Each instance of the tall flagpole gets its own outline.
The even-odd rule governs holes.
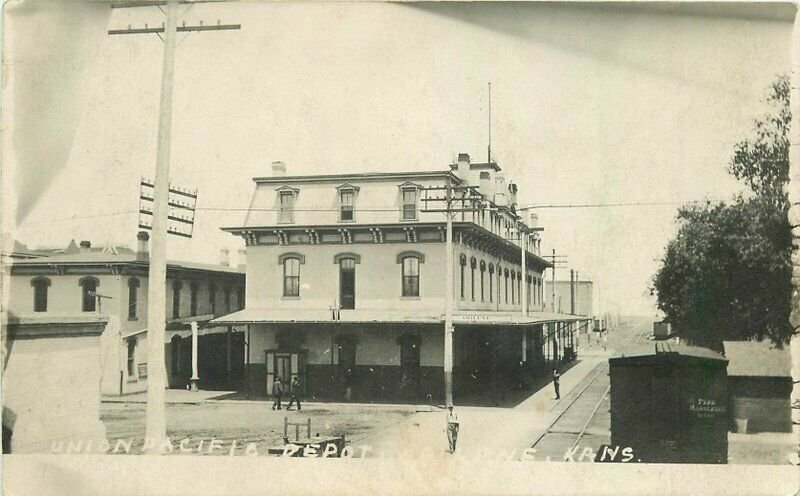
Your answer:
[[[154,204],[148,280],[148,310],[147,314],[148,374],[145,451],[149,454],[161,454],[166,438],[165,400],[166,378],[164,345],[165,339],[166,263],[167,218],[168,212],[170,146],[172,113],[172,98],[176,42],[177,10],[176,0],[168,0],[165,11],[164,46],[159,117],[156,170],[154,188]]]

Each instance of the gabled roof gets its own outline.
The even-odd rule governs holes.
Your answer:
[[[770,341],[723,341],[725,354],[729,361],[728,376],[771,377],[791,377],[791,355],[787,345],[781,349],[777,348]]]

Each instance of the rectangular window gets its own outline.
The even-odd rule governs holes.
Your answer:
[[[490,271],[489,278],[489,301],[493,303],[493,283],[494,277],[493,279],[493,275]]]
[[[217,290],[216,286],[212,285],[209,288],[209,305],[210,313],[216,315],[216,290]]]
[[[82,284],[82,303],[82,311],[87,312],[94,312],[96,309],[96,292],[97,284],[95,280],[91,279],[86,279]]]
[[[240,310],[244,309],[245,305],[245,288],[241,287],[240,286],[237,290],[237,301],[238,309]]]
[[[39,279],[34,281],[33,285],[34,287],[34,312],[47,312],[47,301],[49,280],[45,279]]]
[[[417,218],[417,193],[416,189],[404,189],[402,192],[403,201],[402,208],[402,220],[413,220]]]
[[[354,191],[340,191],[340,221],[354,221]]]
[[[407,297],[419,297],[419,259],[412,256],[410,256],[403,259],[402,264],[403,277],[402,292],[402,296]]]
[[[129,283],[129,292],[128,299],[129,297],[128,318],[130,320],[137,320],[138,291],[138,284]]]
[[[298,297],[300,284],[299,283],[300,278],[299,273],[299,259],[295,258],[288,258],[284,260],[284,285],[283,296]]]
[[[226,315],[227,314],[231,312],[231,289],[229,288],[225,288],[224,293],[224,301]]]
[[[294,223],[294,210],[295,196],[293,192],[285,191],[280,193],[279,200],[280,198],[279,223]]]

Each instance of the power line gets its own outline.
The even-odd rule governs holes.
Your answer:
[[[615,207],[642,206],[654,206],[679,205],[701,203],[701,200],[691,200],[689,201],[675,201],[669,202],[665,201],[661,202],[633,202],[611,203],[585,203],[581,204],[577,203],[567,204],[535,204],[515,209],[518,211],[535,209],[554,208],[592,208]]]

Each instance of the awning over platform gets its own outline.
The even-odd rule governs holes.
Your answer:
[[[392,323],[444,324],[445,315],[439,310],[404,311],[392,310],[341,310],[338,315],[338,319],[334,319],[333,311],[329,309],[246,309],[211,320],[210,324],[215,325],[274,323]],[[475,311],[469,312],[457,311],[453,313],[454,326],[471,325],[532,325],[559,322],[573,322],[590,320],[589,317],[563,314],[539,312],[531,312],[525,317],[521,313],[484,311]]]

